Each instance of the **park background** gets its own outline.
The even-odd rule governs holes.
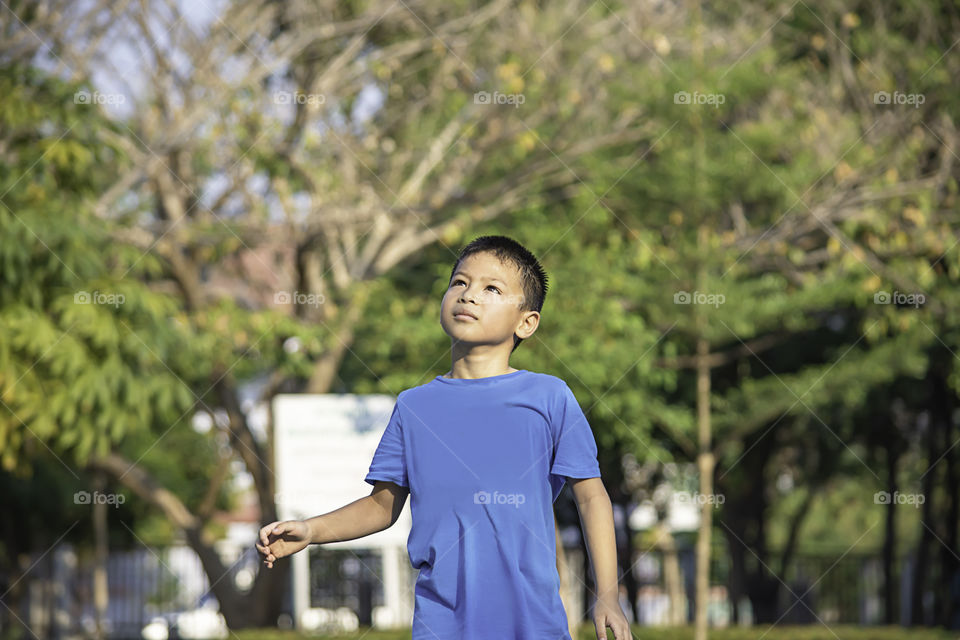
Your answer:
[[[458,249],[475,236],[492,233],[514,236],[541,258],[551,280],[540,328],[515,354],[511,366],[555,374],[571,385],[595,432],[606,486],[617,509],[622,580],[631,619],[643,620],[642,590],[668,603],[664,628],[633,627],[642,638],[702,638],[709,619],[715,638],[956,638],[960,622],[959,239],[958,222],[960,8],[952,1],[861,2],[832,0],[482,2],[434,1],[4,0],[0,8],[0,620],[2,637],[120,637],[109,602],[137,587],[150,591],[150,610],[135,612],[134,638],[153,614],[220,611],[231,638],[292,637],[295,632],[257,630],[290,623],[288,562],[263,572],[243,532],[277,517],[270,418],[253,410],[281,394],[397,394],[449,369],[449,340],[438,326],[439,303]],[[169,568],[185,548],[208,587],[192,601]],[[575,558],[577,511],[565,493],[556,511]],[[695,505],[695,527],[675,527],[670,516],[678,499]],[[642,529],[624,525],[638,508],[645,514]],[[122,563],[134,583],[115,585]]]

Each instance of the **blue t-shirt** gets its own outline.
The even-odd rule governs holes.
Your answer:
[[[438,376],[428,383],[400,393],[365,480],[371,484],[386,480],[409,488],[412,522],[407,548],[412,566],[418,570],[412,640],[570,640],[566,616],[559,594],[553,505],[567,478],[600,477],[596,443],[587,420],[568,385],[558,377],[519,369],[510,373],[478,379],[454,379]]]

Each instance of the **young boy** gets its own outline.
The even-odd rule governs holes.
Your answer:
[[[277,560],[315,544],[355,539],[388,528],[397,520],[409,492],[413,525],[407,542],[410,561],[417,570],[412,640],[571,640],[559,591],[553,504],[568,479],[575,496],[598,589],[593,618],[598,640],[612,627],[616,640],[632,637],[619,603],[612,507],[600,477],[596,444],[589,425],[570,388],[558,377],[509,367],[509,357],[522,340],[535,334],[548,282],[538,260],[520,244],[503,236],[483,236],[468,244],[460,253],[441,304],[441,325],[452,342],[452,369],[425,384],[400,393],[365,480],[373,486],[372,494],[330,513],[302,521],[274,522],[262,528],[257,546],[269,569]]]

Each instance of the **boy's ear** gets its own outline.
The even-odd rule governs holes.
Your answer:
[[[533,335],[539,324],[540,314],[536,311],[529,311],[524,313],[519,325],[515,332],[518,337],[522,339],[526,339]]]

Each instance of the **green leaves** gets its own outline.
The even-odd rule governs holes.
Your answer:
[[[0,126],[8,152],[0,163],[2,202],[0,209],[0,254],[3,266],[0,283],[0,439],[4,444],[0,461],[6,470],[30,465],[30,442],[40,440],[55,453],[80,465],[95,451],[104,451],[135,431],[150,432],[188,408],[192,401],[190,368],[179,366],[190,359],[192,339],[185,326],[168,321],[177,308],[176,300],[126,276],[130,267],[113,255],[130,255],[111,240],[111,222],[93,218],[86,197],[90,190],[114,177],[118,169],[103,143],[90,144],[99,128],[110,128],[96,110],[75,105],[70,88],[31,69],[7,67],[0,70],[0,86],[12,89],[0,93]],[[153,263],[149,257],[141,261],[147,271]]]

